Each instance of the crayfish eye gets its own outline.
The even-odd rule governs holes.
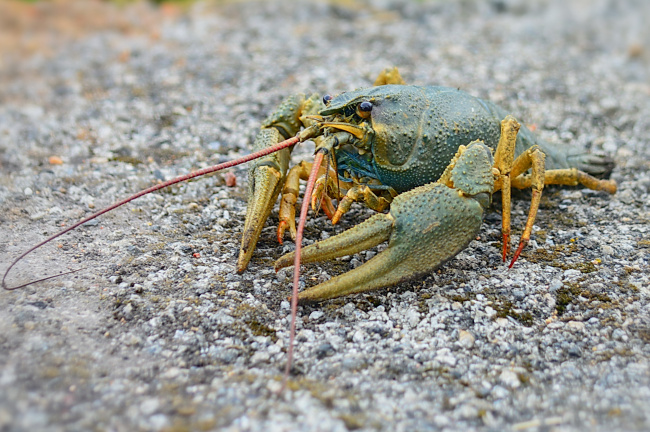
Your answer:
[[[368,101],[364,101],[359,104],[357,108],[357,114],[361,117],[365,119],[369,118],[373,107],[372,103]]]
[[[328,94],[327,94],[323,96],[323,104],[328,105],[331,100],[332,100],[332,96]]]

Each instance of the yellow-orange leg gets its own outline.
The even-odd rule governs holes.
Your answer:
[[[308,180],[313,164],[310,162],[302,161],[301,163],[291,168],[287,175],[286,181],[282,190],[282,196],[279,213],[279,223],[277,233],[278,242],[282,244],[286,229],[289,228],[291,239],[296,240],[296,225],[295,220],[296,204],[299,194],[300,180]],[[334,214],[334,207],[325,193],[320,199],[323,209],[331,220]],[[325,176],[325,168],[320,166],[319,175]],[[318,202],[318,200],[314,200],[314,204]]]
[[[529,241],[541,198],[545,182],[545,155],[537,146],[533,146],[514,159],[517,134],[521,125],[511,116],[507,116],[501,123],[501,134],[495,157],[495,165],[497,177],[495,186],[495,190],[502,189],[502,226],[503,248],[502,257],[504,262],[509,252],[511,227],[511,188],[513,181],[531,168],[529,185],[532,189],[532,199],[525,227],[518,247],[509,266],[510,268],[518,258],[523,249]]]
[[[592,190],[605,191],[611,194],[616,193],[617,187],[616,182],[612,180],[601,180],[574,168],[544,171],[544,154],[533,146],[529,151],[521,155],[516,161],[511,173],[512,177],[512,187],[520,189],[532,187],[533,195],[529,215],[524,232],[522,235],[520,244],[510,264],[512,266],[529,240],[535,217],[539,204],[544,185],[556,184],[573,186],[582,185]],[[529,168],[533,168],[530,175],[523,174]],[[530,152],[530,161],[525,159]]]
[[[382,196],[378,196],[366,185],[355,185],[347,191],[346,195],[341,200],[331,223],[336,224],[340,219],[350,208],[353,202],[364,202],[369,208],[378,212],[382,212],[387,209],[392,201],[392,199],[388,199]]]
[[[512,267],[523,249],[529,241],[533,226],[537,213],[541,199],[542,192],[545,184],[545,155],[537,146],[533,146],[520,155],[515,161],[511,174],[512,178],[515,179],[531,168],[530,182],[530,186],[532,190],[532,196],[531,203],[524,231],[522,234],[518,248],[515,253],[509,266]]]
[[[598,179],[582,171],[573,168],[569,169],[563,169],[547,170],[545,173],[545,185],[561,185],[574,186],[581,185],[587,188],[598,191],[604,191],[612,194],[616,193],[617,185],[614,180],[608,180]],[[523,189],[531,187],[532,181],[531,176],[523,175],[512,180],[512,187],[519,189]]]
[[[336,209],[335,209],[331,199],[329,195],[321,192],[321,195],[316,196],[316,199],[312,199],[312,209],[317,213],[319,209],[322,209],[326,216],[331,220],[334,218]],[[312,194],[312,198],[314,198],[314,194]],[[317,198],[320,197],[320,199]]]
[[[501,123],[501,132],[500,139],[495,154],[495,162],[494,166],[498,175],[495,185],[495,190],[501,189],[502,195],[502,237],[503,241],[502,258],[505,263],[509,251],[510,245],[511,223],[511,178],[510,174],[514,164],[514,159],[516,140],[517,134],[520,128],[520,124],[511,116],[507,116]]]
[[[505,261],[509,251],[511,227],[511,187],[521,189],[532,188],[532,198],[527,220],[519,245],[511,261],[509,268],[513,265],[528,242],[530,237],[541,199],[542,192],[545,185],[554,184],[575,186],[580,184],[593,190],[600,190],[615,194],[617,187],[615,181],[598,179],[586,173],[574,168],[568,169],[545,170],[545,154],[536,146],[532,146],[514,160],[517,133],[520,127],[519,123],[511,116],[507,116],[501,123],[501,137],[495,155],[494,172],[496,176],[495,191],[501,189],[502,193],[502,214],[503,260]],[[528,170],[532,170],[530,174],[525,174]]]
[[[279,212],[279,222],[277,232],[278,243],[282,244],[285,231],[289,227],[291,239],[295,240],[296,236],[295,213],[295,208],[299,193],[299,187],[300,179],[307,180],[313,164],[302,160],[300,163],[289,170],[284,186],[282,190],[282,195]]]
[[[336,209],[334,207],[331,198],[340,199],[341,192],[338,184],[334,180],[338,174],[334,168],[330,167],[329,171],[319,177],[316,181],[311,203],[312,209],[316,212],[322,208],[324,212],[331,221],[334,217]]]

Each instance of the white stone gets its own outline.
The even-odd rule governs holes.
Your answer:
[[[309,320],[317,320],[321,318],[324,314],[324,312],[320,311],[313,311],[309,316]]]
[[[510,370],[504,370],[499,377],[500,383],[510,388],[517,388],[521,386],[521,383],[516,373]]]
[[[465,330],[460,330],[459,332],[458,343],[461,347],[469,349],[469,348],[474,347],[473,346],[475,342],[475,337],[469,332]]]
[[[574,320],[567,322],[567,327],[571,330],[575,331],[580,332],[584,331],[585,327],[585,323],[578,321],[572,321]]]

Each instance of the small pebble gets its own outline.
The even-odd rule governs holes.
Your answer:
[[[232,172],[229,171],[224,174],[226,185],[228,187],[235,187],[237,184],[237,179],[236,175]]]
[[[516,373],[510,370],[503,370],[499,377],[499,382],[507,387],[515,389],[521,386],[521,382],[519,378]]]
[[[358,330],[354,332],[352,340],[356,343],[359,344],[363,343],[365,339],[365,335],[363,331],[359,330]]]
[[[582,332],[585,328],[585,324],[583,322],[577,321],[570,321],[567,323],[567,327],[571,330],[578,332]]]
[[[473,347],[475,341],[475,337],[469,332],[465,330],[459,330],[458,344],[464,348],[469,348]]]
[[[324,312],[320,311],[313,311],[309,316],[309,320],[313,321],[318,320],[324,315]]]

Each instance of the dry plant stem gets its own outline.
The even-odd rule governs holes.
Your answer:
[[[60,236],[75,229],[79,226],[131,201],[145,195],[175,184],[197,177],[239,165],[291,146],[301,141],[299,137],[294,137],[272,146],[235,160],[209,167],[187,174],[172,179],[146,189],[139,192],[113,204],[87,217],[30,248],[13,261],[6,270],[2,279],[2,287],[6,290],[16,290],[28,286],[32,284],[75,272],[82,269],[79,269],[31,281],[17,286],[11,287],[7,286],[6,282],[6,278],[11,269],[23,258],[30,253]]]
[[[302,203],[298,229],[296,234],[294,266],[293,289],[291,299],[291,313],[290,336],[289,345],[287,353],[287,361],[280,391],[281,393],[286,386],[292,363],[295,334],[300,271],[301,247],[304,228],[314,186],[324,156],[324,152],[318,152],[315,156],[315,158],[306,188]]]

